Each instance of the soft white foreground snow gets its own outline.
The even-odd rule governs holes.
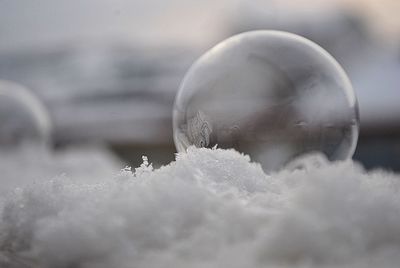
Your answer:
[[[7,193],[11,190],[17,187],[22,187],[29,184],[42,182],[57,177],[67,176],[70,180],[77,181],[95,182],[113,176],[122,165],[119,161],[104,148],[97,146],[87,146],[75,147],[59,152],[52,152],[46,147],[27,144],[20,147],[13,149],[0,148],[0,206]]]
[[[398,176],[380,171],[368,173],[352,162],[328,164],[321,158],[313,157],[302,160],[303,169],[282,172],[269,176],[264,174],[260,166],[249,162],[249,158],[234,151],[201,149],[191,149],[188,153],[179,155],[177,161],[154,172],[146,163],[134,172],[125,170],[115,177],[86,182],[71,181],[65,177],[16,189],[12,195],[8,196],[0,219],[0,267],[114,267],[118,268],[193,267],[231,267],[235,268],[278,267],[398,267],[400,260],[400,181]]]

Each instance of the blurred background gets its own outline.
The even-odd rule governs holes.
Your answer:
[[[171,0],[167,1],[157,0],[57,0],[0,0],[0,78],[24,85],[41,101],[48,112],[52,127],[50,145],[55,155],[64,154],[68,148],[91,144],[90,149],[85,156],[62,166],[69,167],[86,158],[105,159],[96,155],[106,152],[116,166],[127,164],[136,166],[142,162],[141,156],[146,154],[156,167],[174,160],[175,149],[172,137],[172,112],[173,102],[181,80],[192,63],[207,50],[217,43],[230,36],[244,31],[260,29],[286,30],[307,37],[320,45],[333,55],[346,70],[358,95],[361,119],[361,129],[359,142],[354,158],[368,168],[381,167],[396,171],[400,169],[400,0],[301,0],[297,1],[267,0]],[[95,166],[100,166],[111,161],[96,160]],[[37,153],[29,153],[32,158]]]

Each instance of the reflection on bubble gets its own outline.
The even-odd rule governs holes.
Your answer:
[[[0,80],[0,146],[3,148],[11,148],[26,143],[34,143],[47,144],[50,138],[51,127],[48,114],[39,100],[28,90],[22,86],[8,81]]]
[[[329,160],[341,160],[351,157],[357,144],[359,121],[357,101],[350,82],[342,68],[327,52],[314,43],[302,37],[293,34],[275,31],[254,31],[232,37],[214,47],[204,55],[190,68],[183,81],[175,101],[173,117],[174,129],[174,140],[178,151],[185,151],[188,146],[231,148],[250,155],[254,161],[260,162],[266,170],[276,170],[297,156],[315,151],[324,153]]]

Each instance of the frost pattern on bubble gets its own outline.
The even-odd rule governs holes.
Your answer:
[[[191,145],[210,148],[216,145],[221,148],[232,148],[248,154],[255,160],[261,163],[266,170],[273,170],[281,167],[292,159],[304,154],[316,151],[324,153],[331,160],[341,160],[351,157],[357,144],[359,120],[357,101],[350,82],[340,65],[324,50],[314,43],[302,37],[292,34],[274,31],[255,31],[234,36],[219,44],[206,53],[190,68],[183,81],[175,101],[173,117],[174,131],[174,140],[178,151],[184,151]]]

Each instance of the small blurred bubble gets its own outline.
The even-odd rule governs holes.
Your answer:
[[[12,148],[27,143],[31,143],[43,145],[48,145],[51,135],[51,125],[48,113],[38,98],[34,95],[26,88],[13,82],[0,80],[0,148]]]

